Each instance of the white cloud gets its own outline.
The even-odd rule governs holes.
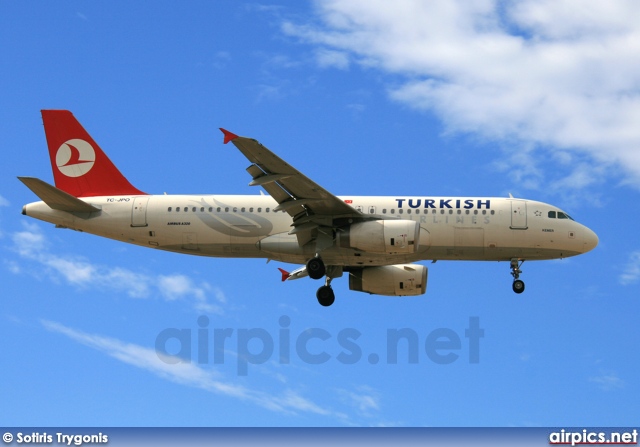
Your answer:
[[[640,250],[632,252],[629,256],[629,259],[625,267],[623,273],[619,277],[619,282],[623,285],[629,285],[637,282],[640,278]]]
[[[215,371],[206,369],[196,364],[178,361],[170,356],[164,356],[149,348],[108,337],[86,333],[55,322],[45,320],[41,322],[45,328],[53,332],[62,334],[79,343],[102,352],[120,361],[145,370],[162,378],[183,385],[188,386],[254,403],[270,410],[288,413],[300,412],[331,416],[333,413],[288,388],[280,394],[274,394],[252,389],[223,380],[222,376]],[[334,415],[340,418],[340,413]]]
[[[205,292],[204,289],[194,286],[192,280],[186,276],[181,274],[177,274],[168,276],[162,275],[158,276],[160,292],[170,300],[172,300],[190,295],[192,295],[199,298],[204,296]]]
[[[640,185],[640,76],[636,63],[640,48],[640,3],[629,0],[541,0],[525,0],[517,2],[500,2],[496,0],[431,2],[411,0],[318,0],[316,12],[321,23],[314,25],[284,22],[283,31],[318,46],[320,52],[333,50],[359,64],[399,76],[388,87],[390,97],[418,109],[432,111],[440,117],[449,131],[470,133],[503,143],[516,153],[532,144],[535,150],[555,150],[587,156],[590,166],[580,165],[564,186],[583,189],[593,183],[593,176],[604,176],[603,166],[620,168],[635,185]]]
[[[14,246],[20,255],[27,258],[35,256],[40,252],[46,249],[45,239],[37,224],[24,222],[23,225],[24,230],[13,234],[13,238]]]
[[[42,271],[56,282],[62,280],[72,285],[85,288],[96,287],[123,292],[133,298],[144,298],[157,293],[169,301],[181,299],[188,300],[196,311],[208,313],[222,313],[222,309],[219,305],[212,303],[211,299],[220,304],[227,301],[221,289],[213,287],[205,281],[199,283],[184,274],[154,275],[134,271],[119,267],[112,267],[94,264],[87,260],[73,255],[59,255],[49,252],[48,243],[38,225],[34,223],[23,223],[24,230],[12,234],[14,249],[22,259],[36,262],[46,268]],[[20,274],[23,270],[15,260],[5,264],[12,273]]]
[[[380,397],[378,393],[368,386],[360,386],[353,390],[339,390],[339,393],[346,404],[355,408],[358,413],[363,416],[371,417],[373,412],[380,410]]]
[[[175,274],[173,275],[162,275],[158,276],[158,287],[163,296],[169,300],[188,298],[193,298],[195,309],[206,313],[221,313],[222,309],[218,306],[209,302],[208,297],[209,293],[213,292],[216,300],[219,302],[225,302],[220,300],[221,295],[224,299],[224,293],[218,288],[212,291],[212,287],[208,283],[204,282],[197,286],[192,279],[182,274]]]
[[[614,373],[608,372],[610,373],[605,373],[598,376],[588,378],[590,382],[595,383],[604,391],[609,391],[615,389],[623,388],[625,384],[623,380],[621,379]]]
[[[330,50],[323,48],[317,50],[315,55],[318,65],[324,68],[332,67],[344,70],[349,67],[349,59],[347,54],[341,51]]]
[[[3,263],[5,266],[11,273],[16,274],[20,274],[22,271],[19,265],[15,261],[7,260],[3,260]]]
[[[10,202],[2,196],[0,194],[0,206],[9,206],[10,204]]]

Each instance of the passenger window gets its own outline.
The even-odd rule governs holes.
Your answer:
[[[234,207],[233,210],[233,212],[237,212],[238,208],[236,207]]]
[[[211,212],[213,211],[213,207],[209,207],[208,211]]]
[[[482,214],[485,215],[486,215],[486,210],[482,210]]]
[[[449,214],[453,214],[453,210],[451,208],[449,211]]]
[[[271,212],[270,211],[270,208],[266,208],[265,211],[267,213]]]
[[[203,207],[201,207],[200,212],[204,212],[205,208]]]
[[[180,207],[176,207],[176,212],[180,212]]]
[[[493,215],[495,214],[495,210],[491,210],[490,214]]]
[[[445,214],[445,210],[443,209],[440,210],[441,214]]]
[[[398,212],[399,214],[403,214],[403,211],[405,210],[399,209]]]
[[[242,207],[241,210],[241,212],[245,212],[245,207]]]
[[[229,212],[229,207],[225,207],[225,212]]]
[[[383,214],[386,214],[387,212],[386,208],[385,210],[384,208],[382,211]]]
[[[252,207],[250,207],[249,210],[249,212],[253,212],[254,208]]]
[[[391,209],[390,212],[391,214],[395,214],[395,209]]]
[[[457,210],[457,214],[460,215],[461,214],[461,210]]]
[[[261,213],[262,212],[262,208],[260,206],[257,210],[258,213]]]
[[[220,212],[221,211],[221,207],[217,207],[217,212]]]
[[[196,212],[196,207],[192,207],[192,212]]]
[[[168,212],[171,212],[172,211],[172,207],[168,207]]]
[[[478,214],[478,210],[474,210],[474,215],[477,215]]]
[[[418,209],[416,209],[415,213],[418,214],[420,214],[420,210]]]
[[[470,210],[466,209],[468,210],[465,210],[465,214],[468,214],[466,215],[470,214]]]
[[[556,212],[554,211],[549,211],[548,213],[548,217],[551,218],[556,218]]]

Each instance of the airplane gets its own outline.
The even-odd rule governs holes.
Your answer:
[[[315,294],[320,305],[329,306],[335,302],[332,279],[348,274],[350,290],[388,296],[416,296],[426,293],[428,268],[416,262],[454,260],[510,262],[513,292],[522,293],[526,284],[519,278],[524,260],[546,260],[571,257],[588,252],[598,245],[598,235],[557,207],[537,201],[508,197],[336,196],[304,175],[254,139],[239,136],[221,128],[224,144],[231,143],[252,163],[246,170],[252,178],[249,185],[263,188],[269,195],[150,195],[134,187],[116,167],[69,110],[43,110],[42,115],[55,185],[33,177],[17,177],[42,200],[24,205],[22,214],[66,228],[141,246],[185,254],[229,258],[263,258],[302,266],[291,272],[280,268],[282,282],[308,277],[316,280],[325,279]]]

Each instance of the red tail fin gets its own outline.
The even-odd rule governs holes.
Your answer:
[[[131,185],[77,120],[70,111],[62,110],[42,110],[42,115],[56,187],[76,197],[82,197],[112,195],[144,195],[145,193]]]

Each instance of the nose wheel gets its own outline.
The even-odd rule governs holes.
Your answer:
[[[511,269],[511,274],[514,279],[512,287],[513,291],[518,294],[522,293],[525,289],[525,285],[523,281],[518,278],[522,272],[520,268],[525,260],[520,261],[516,258],[513,259],[511,259],[510,267]]]
[[[523,281],[518,279],[513,282],[512,288],[514,292],[518,294],[522,293],[525,289],[525,285]]]

